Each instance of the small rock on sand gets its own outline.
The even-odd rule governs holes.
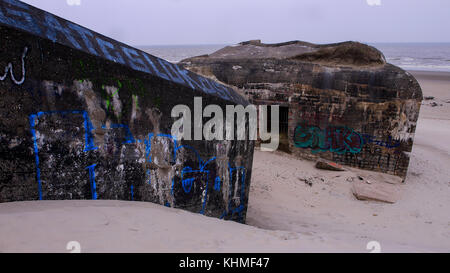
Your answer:
[[[316,168],[321,169],[335,171],[345,171],[345,170],[342,166],[338,164],[333,162],[329,162],[324,160],[320,160],[315,164]]]
[[[433,102],[429,105],[432,107],[440,106],[444,106],[441,104],[439,104],[435,102]]]

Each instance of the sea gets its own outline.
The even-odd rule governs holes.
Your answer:
[[[450,72],[450,43],[368,43],[383,52],[388,62],[407,70],[440,71]],[[137,47],[153,55],[164,59],[171,62],[176,63],[186,58],[202,55],[210,54],[226,46],[226,44],[219,44],[215,45],[193,45],[141,46]]]

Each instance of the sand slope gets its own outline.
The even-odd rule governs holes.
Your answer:
[[[422,86],[425,96],[435,96],[435,101],[443,106],[431,107],[427,101],[421,111],[408,176],[405,184],[400,185],[401,195],[399,202],[392,204],[356,200],[351,191],[352,180],[359,175],[373,181],[399,182],[397,177],[349,168],[344,172],[321,171],[313,167],[315,163],[297,159],[282,153],[255,152],[247,225],[210,218],[200,215],[147,203],[112,201],[52,201],[12,203],[0,204],[0,252],[68,252],[65,245],[70,241],[79,241],[83,252],[370,252],[366,248],[367,242],[375,240],[381,243],[381,252],[450,252],[450,246],[450,102],[450,74],[413,72]],[[305,184],[304,177],[312,181],[312,186]]]

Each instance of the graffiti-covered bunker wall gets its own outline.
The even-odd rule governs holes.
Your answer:
[[[194,96],[201,96],[204,104],[217,104],[225,109],[225,105],[248,104],[244,99],[228,88],[145,53],[18,1],[0,1],[0,202],[32,200],[87,199],[114,199],[152,202],[220,218],[245,221],[254,146],[253,141],[177,141],[171,134],[171,126],[176,119],[170,116],[174,105],[183,104],[193,109]]]
[[[350,166],[393,174],[404,178],[406,175],[422,98],[421,88],[413,76],[399,68],[387,63],[382,53],[373,47],[354,42],[346,42],[337,44],[319,45],[298,41],[275,44],[263,44],[259,39],[224,48],[208,56],[193,57],[182,61],[181,65],[188,69],[206,76],[213,76],[222,82],[241,88],[246,94],[250,102],[257,105],[280,105],[280,148],[301,158],[316,159],[320,157]]]

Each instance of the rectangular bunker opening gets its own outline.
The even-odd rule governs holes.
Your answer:
[[[279,109],[279,121],[278,119],[279,127],[279,143],[278,150],[288,153],[290,153],[289,145],[288,132],[288,127],[289,107],[287,106],[281,106],[280,104]],[[271,130],[272,126],[272,109],[269,105],[267,108],[267,127],[269,131]],[[262,143],[270,143],[270,140],[266,141],[262,141]]]
[[[289,148],[288,131],[288,124],[289,108],[286,106],[280,106],[279,109],[279,129],[280,139],[279,150],[289,153],[290,152]]]

